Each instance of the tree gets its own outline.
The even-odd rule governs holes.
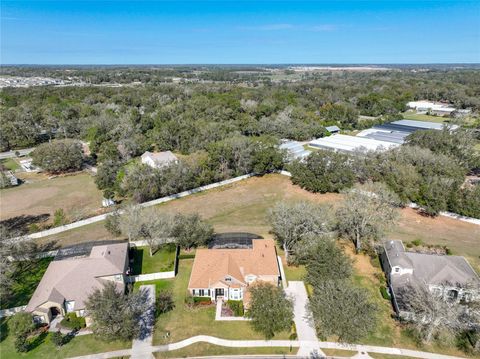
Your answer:
[[[159,314],[163,314],[172,310],[175,308],[175,304],[172,295],[172,293],[167,291],[162,290],[158,293],[155,304],[156,308],[156,313]]]
[[[26,312],[19,312],[12,316],[8,322],[8,327],[15,337],[25,336],[35,329],[35,325],[31,314]]]
[[[32,163],[48,172],[57,173],[81,169],[83,162],[83,152],[81,143],[74,140],[57,140],[51,142],[42,144],[35,149],[31,154],[33,161]]]
[[[142,229],[142,211],[141,207],[134,205],[128,205],[124,210],[119,219],[119,226],[121,233],[127,236],[129,241],[133,241],[138,239],[141,237]]]
[[[430,343],[437,334],[445,333],[456,334],[470,325],[465,319],[464,315],[466,306],[460,304],[455,300],[450,300],[443,295],[448,290],[449,284],[445,283],[440,286],[440,291],[442,295],[437,295],[433,293],[424,285],[414,283],[410,283],[396,294],[405,307],[401,309],[410,314],[409,320],[422,336],[424,342]]]
[[[277,287],[265,282],[260,282],[250,287],[251,299],[248,311],[247,316],[251,318],[251,324],[255,331],[262,333],[267,340],[272,338],[278,332],[290,329],[293,321],[293,304],[286,296],[282,288]]]
[[[172,237],[174,237],[177,244],[181,247],[187,249],[201,245],[206,245],[213,235],[213,227],[208,223],[202,220],[198,214],[194,214],[184,215],[179,213],[175,215],[172,233]]]
[[[119,340],[131,340],[139,335],[142,326],[139,323],[145,311],[151,310],[147,291],[130,292],[126,294],[118,290],[114,282],[107,282],[102,289],[96,289],[88,298],[85,303],[87,313],[93,320],[92,329],[95,335],[99,338],[106,341]]]
[[[56,228],[56,226],[60,226],[66,224],[67,221],[65,213],[63,209],[62,208],[58,208],[60,209],[55,210],[54,215],[53,224]]]
[[[293,183],[298,185],[312,192],[318,192],[322,193],[331,192],[337,192],[345,188],[351,187],[355,180],[352,164],[352,160],[345,154],[324,150],[318,150],[308,156],[304,162],[296,161],[289,165],[288,168],[292,175],[291,179]]]
[[[144,240],[146,240],[149,246],[150,256],[152,256],[158,249],[160,245],[167,243],[170,238],[171,238],[174,227],[174,218],[169,214],[158,213],[158,210],[154,208],[150,208],[146,209],[143,209],[141,213],[141,235]]]
[[[377,308],[375,304],[370,301],[370,294],[364,289],[356,287],[346,280],[329,280],[318,283],[314,289],[314,293],[310,301],[309,308],[315,324],[318,333],[324,338],[334,335],[342,342],[354,342],[366,336],[375,328],[376,322],[376,314]]]
[[[370,244],[375,241],[379,240],[385,231],[394,224],[398,215],[396,207],[400,204],[399,198],[382,183],[376,183],[368,182],[363,185],[357,185],[346,193],[345,199],[336,213],[336,217],[338,222],[338,230],[340,234],[353,241],[356,247],[357,252],[361,249],[362,243],[366,241]]]
[[[330,207],[315,205],[308,202],[289,203],[285,202],[278,202],[269,212],[269,218],[273,234],[284,250],[287,262],[291,253],[295,254],[296,249],[301,241],[305,239],[311,239],[313,236],[331,232],[333,219]]]
[[[319,287],[324,281],[333,280],[339,280],[348,279],[352,273],[352,266],[351,261],[332,239],[321,239],[316,241],[305,260],[307,272],[305,280],[314,287]]]

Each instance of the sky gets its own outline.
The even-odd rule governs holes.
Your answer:
[[[223,1],[219,2],[209,1],[176,2],[168,1],[12,1],[1,0],[0,47],[0,63],[5,64],[288,64],[294,63],[328,64],[471,63],[480,63],[480,1],[342,1]]]

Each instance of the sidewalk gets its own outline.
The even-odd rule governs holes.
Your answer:
[[[139,338],[133,340],[131,352],[131,358],[134,359],[150,358],[154,358],[152,351],[153,333],[153,329],[155,322],[155,285],[143,285],[139,287],[141,292],[143,290],[148,292],[148,294],[150,305],[150,309],[143,313],[141,320],[139,321],[142,326]]]

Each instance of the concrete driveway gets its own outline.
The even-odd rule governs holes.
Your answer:
[[[152,339],[153,329],[155,321],[155,285],[140,285],[140,291],[146,291],[148,294],[148,298],[150,305],[150,309],[144,312],[142,318],[140,318],[139,323],[141,326],[141,331],[139,339],[134,339],[132,344],[131,357],[132,359],[153,358],[152,349]]]
[[[319,347],[318,340],[315,329],[309,318],[307,310],[307,305],[309,301],[304,282],[300,281],[288,281],[288,286],[285,291],[288,296],[294,301],[294,320],[296,327],[298,338],[301,344],[297,356],[310,357],[316,354],[322,357],[324,354]]]

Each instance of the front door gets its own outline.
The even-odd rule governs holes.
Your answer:
[[[223,297],[224,295],[224,288],[216,288],[215,291],[215,300],[218,297]]]

